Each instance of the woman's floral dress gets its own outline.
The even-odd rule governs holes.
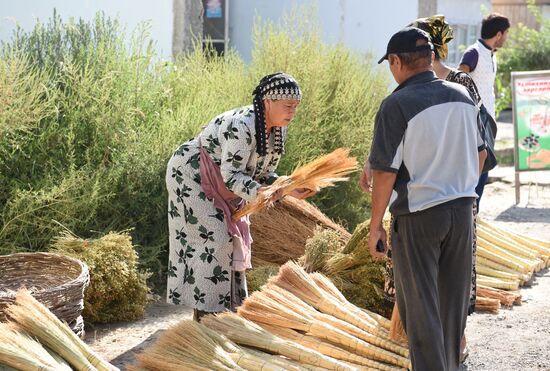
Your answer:
[[[201,187],[200,170],[199,144],[205,147],[215,164],[219,166],[225,184],[229,190],[246,201],[252,201],[256,196],[261,185],[271,184],[277,177],[275,171],[279,162],[281,155],[274,150],[274,135],[269,136],[266,156],[259,156],[256,151],[254,112],[251,105],[226,112],[214,118],[197,137],[181,145],[168,162],[166,180],[168,193],[169,255],[167,302],[175,304],[183,304],[205,312],[218,312],[235,309],[247,295],[245,272],[232,271],[232,240],[224,222],[225,217],[222,210],[215,208],[213,202],[207,199]],[[286,129],[282,129],[283,144],[286,137]]]

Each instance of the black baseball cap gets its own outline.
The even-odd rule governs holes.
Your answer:
[[[388,54],[395,54],[419,51],[424,50],[433,50],[433,44],[428,33],[416,27],[406,27],[393,35],[388,42],[386,53],[378,62],[379,65],[381,63],[388,58]],[[419,39],[427,40],[428,44],[421,45],[417,46],[416,43]]]

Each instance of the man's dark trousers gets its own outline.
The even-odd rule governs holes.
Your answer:
[[[460,341],[465,328],[470,293],[472,265],[473,221],[472,210],[474,198],[461,198],[417,212],[396,217],[392,230],[392,248],[397,302],[401,318],[408,337],[411,360],[414,371],[456,371],[459,365]]]

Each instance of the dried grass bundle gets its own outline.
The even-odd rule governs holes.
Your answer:
[[[521,305],[521,293],[517,292],[506,291],[485,286],[479,284],[476,289],[476,293],[478,297],[481,297],[497,299],[500,301],[501,305],[509,306],[516,305]]]
[[[25,288],[18,291],[15,304],[10,305],[7,310],[8,316],[30,335],[34,336],[44,345],[51,349],[78,370],[89,370],[110,371],[118,369],[104,360],[89,348],[81,339],[76,336],[66,324],[64,324],[43,305],[34,299],[30,293]]]
[[[476,305],[475,303],[476,312],[483,312],[498,313],[500,308],[500,303],[499,299],[495,299],[478,296],[476,298]]]
[[[361,308],[366,308],[381,314],[386,312],[383,293],[385,264],[385,260],[376,260],[371,257],[368,246],[369,227],[370,221],[368,220],[357,226],[351,238],[346,245],[332,251],[326,252],[327,241],[331,240],[330,231],[322,231],[315,234],[307,243],[306,254],[300,260],[301,265],[309,272],[316,270],[326,275],[337,284],[339,289],[349,301]]]
[[[349,348],[364,356],[372,359],[397,365],[403,367],[408,367],[408,359],[395,354],[405,350],[364,331],[346,322],[332,316],[317,312],[316,310],[291,294],[286,294],[282,291],[270,290],[268,287],[265,291],[257,292],[250,296],[238,310],[240,315],[252,321],[285,328],[289,328],[309,333],[312,335]],[[390,351],[374,345],[375,342],[391,349]]]
[[[134,247],[129,233],[119,233],[111,232],[97,239],[82,239],[69,233],[64,233],[54,240],[52,247],[57,252],[80,259],[88,265],[90,272],[90,284],[85,293],[84,298],[85,303],[83,313],[83,317],[88,321],[96,323],[105,323],[109,322],[134,320],[143,316],[147,302],[147,295],[149,291],[146,281],[150,274],[139,271],[138,267],[139,263],[138,256]]]
[[[343,247],[342,239],[338,232],[331,230],[323,230],[317,227],[313,236],[306,241],[304,255],[299,260],[300,265],[308,272],[325,271],[326,269],[326,263],[329,259],[340,251]]]
[[[352,236],[341,226],[329,219],[316,207],[303,200],[287,197],[276,203],[271,208],[263,210],[251,216],[251,233],[253,238],[252,251],[252,262],[255,267],[266,264],[274,264],[281,265],[290,260],[297,259],[303,255],[307,239],[312,237],[317,227],[337,232],[344,243]]]
[[[72,371],[71,367],[63,361],[54,357],[38,342],[25,333],[13,323],[0,323],[0,369],[4,369],[4,366],[11,367],[17,370],[30,371]]]
[[[357,159],[349,157],[349,149],[340,148],[332,152],[294,170],[290,176],[279,178],[253,201],[248,204],[234,215],[235,219],[254,213],[273,204],[276,193],[282,192],[282,195],[287,195],[296,189],[305,188],[314,191],[318,191],[322,188],[332,186],[337,182],[349,180],[346,176],[357,170]]]
[[[341,362],[298,344],[287,340],[282,339],[266,331],[257,325],[233,313],[224,313],[217,315],[210,315],[203,318],[202,323],[213,330],[218,332],[224,335],[236,343],[241,345],[253,347],[284,356],[302,363],[323,367],[330,370],[355,370],[356,368],[351,367]]]

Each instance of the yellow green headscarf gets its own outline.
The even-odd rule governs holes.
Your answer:
[[[446,59],[448,55],[448,44],[453,38],[453,32],[449,25],[445,20],[445,15],[435,15],[424,18],[420,18],[412,22],[409,26],[416,27],[429,33],[435,50],[436,56],[441,59]]]

